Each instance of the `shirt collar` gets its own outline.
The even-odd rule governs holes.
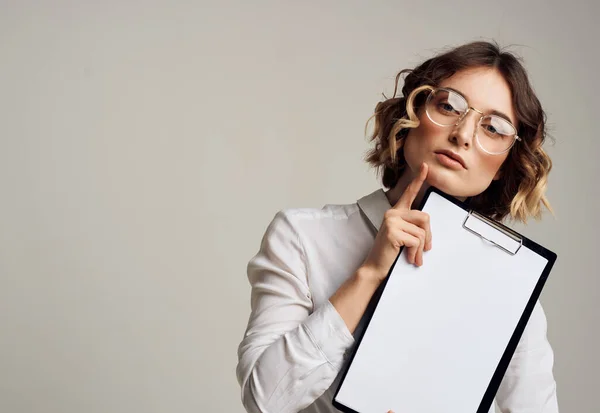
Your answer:
[[[381,226],[386,211],[391,208],[390,204],[383,189],[379,189],[363,197],[358,200],[357,203],[360,209],[368,219],[375,229],[378,231]]]

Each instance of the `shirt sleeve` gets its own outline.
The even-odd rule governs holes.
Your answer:
[[[554,358],[553,351],[547,339],[547,322],[545,314],[539,300],[536,304],[502,381],[496,396],[496,401],[502,413],[558,413],[558,409],[555,380],[553,374],[553,366]]]
[[[345,351],[354,343],[354,339],[340,315],[329,301],[314,309],[308,284],[306,259],[299,235],[288,213],[281,211],[274,218],[263,237],[259,251],[248,263],[247,271],[251,289],[251,312],[245,334],[238,348],[238,362],[236,373],[241,389],[242,402],[248,413],[270,412],[277,413],[296,412],[308,406],[329,388],[342,366]]]

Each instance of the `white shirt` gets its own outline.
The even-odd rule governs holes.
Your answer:
[[[251,312],[244,337],[238,348],[237,378],[241,388],[242,403],[249,413],[284,413],[288,412],[321,413],[337,412],[330,402],[338,386],[345,357],[354,344],[354,338],[328,298],[361,266],[373,244],[376,234],[383,220],[384,212],[391,207],[383,190],[380,189],[352,204],[342,205],[326,205],[321,209],[289,209],[278,212],[266,230],[258,252],[248,263],[247,271],[251,288]],[[547,321],[539,301],[535,307],[494,400],[503,413],[558,413],[556,386],[553,374],[553,352],[546,336]],[[353,335],[359,337],[365,325],[362,320]]]

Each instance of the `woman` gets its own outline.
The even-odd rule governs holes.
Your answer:
[[[524,68],[514,56],[487,42],[473,42],[434,57],[412,70],[403,70],[397,75],[394,96],[376,105],[372,138],[375,144],[365,159],[381,173],[383,187],[349,205],[327,205],[320,209],[289,209],[277,213],[265,233],[258,254],[248,263],[248,277],[252,287],[251,312],[245,336],[239,346],[237,376],[242,389],[242,401],[248,412],[336,412],[331,402],[345,357],[364,328],[361,318],[373,294],[383,280],[402,246],[406,246],[410,262],[420,266],[426,259],[426,252],[435,246],[435,234],[430,233],[428,214],[414,209],[430,184],[466,202],[474,209],[497,220],[511,218],[525,222],[530,216],[539,219],[543,207],[551,209],[544,195],[551,162],[542,147],[545,137],[545,114],[530,84]],[[496,396],[496,402],[503,412],[558,412],[553,371],[553,353],[546,336],[546,317],[538,301]],[[406,73],[401,97],[396,97],[398,79]]]

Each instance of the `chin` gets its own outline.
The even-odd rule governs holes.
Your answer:
[[[433,186],[447,194],[456,197],[466,197],[471,196],[464,192],[466,184],[461,177],[454,171],[446,169],[440,170],[440,167],[432,167],[428,173],[427,182],[432,186]]]

